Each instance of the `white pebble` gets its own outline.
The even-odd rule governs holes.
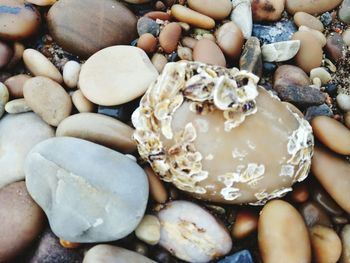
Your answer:
[[[310,79],[312,80],[316,78],[319,78],[321,81],[323,85],[328,83],[332,78],[330,74],[326,69],[322,67],[317,67],[319,68],[315,68],[310,71]]]
[[[32,110],[26,102],[24,98],[19,98],[21,99],[17,99],[9,101],[5,106],[5,109],[7,113],[14,114],[22,113],[32,111]]]
[[[137,238],[146,243],[150,245],[157,245],[160,239],[160,223],[157,217],[152,215],[145,215],[141,222],[138,226],[135,231]]]
[[[78,83],[79,75],[81,67],[81,66],[78,62],[71,60],[73,61],[69,61],[64,65],[63,70],[63,80],[67,87],[72,88],[76,88]]]
[[[350,110],[350,95],[343,94],[339,94],[338,96],[337,94],[336,100],[338,105],[340,109],[346,112],[349,112]]]
[[[4,84],[0,82],[0,118],[2,117],[5,111],[5,106],[9,99],[9,93],[7,88]]]

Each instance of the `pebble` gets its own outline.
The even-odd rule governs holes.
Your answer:
[[[323,104],[319,106],[312,106],[310,107],[306,110],[305,119],[310,122],[314,117],[319,116],[324,116],[333,117],[333,112],[327,104]]]
[[[279,21],[275,23],[263,24],[254,23],[253,26],[253,30],[252,35],[258,37],[263,43],[268,44],[278,42],[287,41],[291,38],[293,34],[297,29],[295,25],[292,21],[288,20],[284,21]]]
[[[161,73],[163,69],[168,62],[167,58],[163,55],[159,53],[157,53],[153,55],[151,61],[153,65],[159,73]]]
[[[236,217],[236,219],[231,232],[233,237],[237,239],[242,239],[247,237],[251,234],[257,230],[258,222],[258,216],[254,213],[248,210],[241,210],[243,211],[239,211]]]
[[[26,49],[23,54],[23,60],[26,66],[31,73],[35,76],[40,76],[49,78],[59,83],[63,83],[63,78],[61,74],[57,68],[50,62],[48,58],[46,58],[43,54],[36,50],[32,49]]]
[[[184,47],[178,46],[177,51],[177,53],[180,59],[190,61],[194,60],[193,59],[193,54],[192,49],[188,48],[189,47]]]
[[[244,42],[244,38],[242,33],[239,27],[233,22],[229,22],[224,24],[215,32],[216,39],[218,45],[226,56],[227,58],[232,59],[239,59],[242,51],[242,49]]]
[[[274,200],[264,206],[260,214],[258,229],[258,239],[261,257],[264,263],[273,263],[281,262],[282,258],[284,263],[307,262],[311,262],[311,254],[310,243],[307,229],[302,218],[296,209],[287,202],[280,200]]]
[[[40,239],[34,252],[34,254],[28,262],[31,263],[47,262],[53,263],[57,263],[70,262],[75,263],[82,262],[83,258],[83,250],[79,249],[67,249],[63,247],[60,243],[58,238],[53,234],[49,226],[40,237]]]
[[[32,199],[28,193],[24,182],[20,181],[9,185],[0,189],[0,216],[1,220],[0,231],[0,235],[3,237],[0,242],[0,262],[8,262],[12,259],[20,254],[32,244],[44,228],[45,222],[45,217],[43,212],[37,204]]]
[[[340,263],[346,263],[350,262],[350,225],[348,224],[349,225],[345,225],[342,230],[340,236],[341,234],[342,248],[342,253],[340,261]]]
[[[342,36],[340,34],[336,33],[332,33],[332,34],[328,36],[325,48],[327,55],[333,62],[337,62],[342,58],[344,58],[347,51],[347,47],[343,40]]]
[[[36,33],[41,23],[41,18],[40,14],[34,6],[30,4],[26,3],[22,0],[0,0],[0,7],[1,5],[0,14],[0,38],[4,40],[21,40],[27,38]]]
[[[166,25],[161,32],[159,36],[159,41],[160,45],[167,54],[171,53],[176,50],[179,39],[180,40],[182,31],[181,27],[178,23],[174,22],[173,22]]]
[[[23,88],[24,84],[27,80],[31,78],[29,75],[24,74],[21,74],[10,77],[3,83],[7,86],[10,96],[12,99],[17,98],[23,98]]]
[[[344,43],[349,47],[350,47],[350,28],[348,28],[348,29],[344,31],[342,35]]]
[[[50,6],[54,4],[57,0],[27,0],[27,2],[40,6]]]
[[[156,262],[147,258],[143,256],[138,253],[122,248],[110,245],[103,244],[101,245],[97,245],[93,247],[86,253],[84,258],[83,263],[97,263],[95,262],[104,263],[113,263],[111,262],[120,263],[156,263]]]
[[[342,1],[342,4],[338,12],[338,15],[339,19],[348,24],[350,24],[350,2],[349,0],[346,0]]]
[[[248,250],[244,250],[237,252],[230,256],[228,256],[223,259],[217,262],[220,263],[253,263],[253,260],[251,255],[249,251]]]
[[[147,175],[149,183],[150,193],[151,196],[156,202],[161,204],[166,202],[168,199],[168,194],[166,189],[163,183],[150,167],[149,167],[144,168],[144,169]]]
[[[299,51],[295,57],[296,65],[303,69],[306,73],[308,73],[313,69],[321,66],[322,60],[323,51],[322,50],[321,44],[318,44],[317,38],[307,32],[303,31],[299,31],[293,34],[292,40],[300,40],[301,43]]]
[[[149,2],[152,0],[123,0],[126,2],[132,4],[144,4]]]
[[[61,121],[70,115],[72,108],[72,104],[70,96],[66,92],[63,87],[56,82],[48,78],[44,77],[35,77],[26,81],[23,88],[24,97],[27,103],[32,110],[41,117],[44,121],[53,126],[57,126]]]
[[[315,202],[314,201],[310,201],[305,203],[298,209],[303,217],[305,222],[308,228],[309,227],[310,228],[316,225],[331,226],[331,221],[329,216],[323,208]]]
[[[188,0],[188,4],[190,8],[200,13],[208,16],[216,20],[222,20],[229,16],[229,13],[230,15],[232,9],[232,5],[230,0]]]
[[[330,73],[324,68],[322,67],[318,67],[320,68],[315,68],[310,71],[310,79],[319,78],[321,81],[323,85],[324,85],[330,82],[332,78]]]
[[[193,57],[194,61],[202,62],[204,63],[222,66],[222,67],[226,67],[226,60],[224,55],[219,46],[214,43],[213,41],[206,39],[200,39],[196,44],[193,50]]]
[[[13,55],[13,51],[11,47],[7,44],[1,41],[0,42],[0,69],[4,68],[10,61]]]
[[[141,35],[139,39],[138,38],[137,47],[138,47],[144,50],[146,53],[151,54],[156,50],[157,44],[157,38],[155,38],[152,34],[148,33],[144,33],[146,34]]]
[[[188,23],[189,24],[195,27],[197,27],[205,29],[211,29],[215,27],[215,23],[214,19],[190,9],[184,6],[177,4],[176,4],[171,7],[171,13],[173,17],[182,22]]]
[[[310,33],[315,37],[316,37],[321,46],[324,47],[326,45],[327,41],[326,37],[325,36],[322,32],[309,28],[305,26],[300,26],[299,29],[299,31],[307,31],[305,32]]]
[[[81,91],[82,90],[76,90],[71,96],[72,102],[75,107],[80,113],[89,112],[93,112],[95,107],[95,105],[86,98]]]
[[[327,96],[326,97],[326,93],[322,92],[318,89],[310,87],[296,86],[291,85],[287,86],[277,86],[275,85],[273,90],[277,91],[279,97],[282,101],[286,101],[291,103],[302,107],[306,107],[314,105],[319,105],[323,104],[326,100]]]
[[[8,63],[6,67],[7,69],[11,69],[15,67],[22,59],[24,50],[25,50],[25,46],[21,43],[19,42],[15,42],[13,45],[13,55],[9,62]]]
[[[160,237],[160,227],[161,229],[160,223],[157,217],[152,215],[145,215],[144,217],[136,229],[135,232],[136,237],[147,244],[151,245],[155,245],[159,243]]]
[[[315,187],[317,188],[313,188],[312,196],[313,200],[319,204],[325,211],[332,215],[339,216],[343,215],[343,211],[329,195],[330,194],[327,194],[325,190],[324,190],[320,187]]]
[[[346,126],[350,129],[350,112],[346,112],[344,115],[344,122]]]
[[[309,197],[309,192],[305,184],[301,183],[303,184],[298,184],[294,187],[292,192],[291,192],[290,196],[293,201],[297,203],[303,203],[307,201]]]
[[[161,20],[165,21],[170,20],[171,15],[166,12],[156,11],[152,11],[145,14],[145,16],[150,18],[154,20],[160,19]]]
[[[267,44],[263,45],[261,49],[262,49],[262,53],[263,59],[264,61],[273,62],[280,62],[289,60],[293,58],[298,52],[300,48],[300,41],[298,40],[290,40],[292,41],[275,42],[277,43]]]
[[[276,21],[280,20],[283,10],[284,12],[285,0],[253,0],[252,2],[252,6],[253,20],[256,22],[261,22]]]
[[[64,248],[71,249],[77,248],[81,246],[81,244],[80,243],[76,243],[68,241],[61,239],[59,239],[60,245],[64,247]]]
[[[14,114],[23,113],[31,111],[31,108],[30,108],[25,100],[26,99],[21,98],[19,99],[15,99],[10,101],[5,105],[5,109],[7,113]]]
[[[50,34],[53,38],[64,50],[76,55],[86,58],[90,56],[99,50],[109,46],[116,45],[128,44],[137,37],[136,26],[137,20],[134,14],[126,7],[121,3],[111,0],[78,0],[74,1],[66,0],[60,0],[53,5],[48,12],[47,21]]]
[[[0,82],[0,118],[4,115],[5,111],[5,105],[8,103],[9,99],[9,92],[7,88],[4,84]]]
[[[295,24],[299,27],[301,26],[305,26],[312,29],[322,32],[324,31],[324,27],[321,21],[312,15],[309,14],[305,12],[296,12],[294,15],[294,20]]]
[[[79,86],[82,92],[87,99],[96,104],[106,106],[119,105],[130,101],[142,95],[153,81],[158,77],[158,73],[146,54],[142,49],[136,47],[126,46],[112,46],[104,49],[96,53],[88,59],[82,67],[79,78]],[[100,74],[95,74],[97,69]]]
[[[338,6],[344,0],[317,0],[317,4],[312,0],[286,0],[286,8],[289,13],[294,14],[297,12],[302,11],[313,15],[325,13],[325,12],[330,11]]]
[[[350,192],[347,190],[350,184],[350,177],[348,176],[350,172],[350,165],[347,161],[323,148],[317,147],[316,146],[313,158],[311,169],[313,173],[318,180],[327,192],[337,203],[341,207],[347,212],[350,213],[350,205],[348,201],[350,198]]]
[[[165,208],[161,210],[158,214],[161,226],[161,232],[160,245],[168,250],[178,258],[190,262],[207,262],[215,258],[225,255],[231,250],[232,244],[231,238],[224,226],[219,223],[211,214],[196,204],[186,201],[174,201],[167,204]]]
[[[246,70],[260,77],[262,76],[263,67],[262,60],[262,53],[261,51],[259,39],[255,37],[249,37],[246,42],[241,56],[240,59],[239,64],[240,70]]]
[[[148,197],[148,184],[146,175],[136,162],[118,152],[84,140],[68,137],[57,137],[45,141],[36,145],[27,156],[25,164],[26,183],[28,190],[32,197],[42,208],[46,214],[53,232],[59,237],[71,242],[86,243],[103,242],[117,240],[130,234],[137,226],[141,220],[145,211]]]
[[[99,114],[93,113],[81,113],[72,115],[62,121],[57,128],[56,132],[56,136],[66,136],[84,139],[125,153],[130,153],[136,151],[136,144],[132,139],[133,129],[127,125],[113,118]]]
[[[233,9],[230,16],[231,21],[232,21],[240,28],[245,39],[247,39],[252,36],[253,23],[251,5],[251,1],[249,0],[232,0]]]
[[[340,94],[337,95],[336,100],[338,105],[340,109],[346,112],[349,112],[350,110],[350,95],[340,93]]]
[[[54,132],[52,128],[44,122],[34,113],[22,113],[24,114],[7,115],[2,118],[0,124],[0,143],[2,151],[0,158],[1,175],[0,176],[0,188],[15,181],[23,180],[24,176],[23,166],[25,157],[34,145],[46,139],[54,136]],[[15,142],[21,142],[20,144]]]
[[[75,61],[71,60],[64,65],[63,70],[63,80],[65,85],[70,88],[76,88],[78,83],[79,75],[81,68],[81,64]]]
[[[312,120],[311,124],[312,124],[313,131],[317,139],[319,140],[326,146],[333,151],[339,154],[346,155],[350,155],[350,130],[340,122],[332,118],[324,116],[318,116]]]
[[[144,34],[149,33],[156,37],[157,36],[159,35],[160,30],[160,26],[152,19],[147,16],[144,16],[139,19],[138,18],[137,27],[137,31],[139,36],[141,36]]]
[[[316,225],[310,229],[310,238],[313,254],[313,258],[315,263],[337,263],[341,255],[342,249],[342,244],[340,239],[336,232],[332,229],[324,226]]]

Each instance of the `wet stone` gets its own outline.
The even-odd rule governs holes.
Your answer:
[[[295,25],[292,21],[288,20],[286,21],[280,21],[275,23],[267,24],[256,24],[254,23],[253,27],[253,31],[252,35],[255,36],[264,43],[268,44],[277,42],[286,41],[290,40],[290,39],[293,34],[293,33],[297,31],[297,29]]]
[[[323,104],[319,106],[312,106],[308,108],[305,115],[305,119],[310,122],[314,117],[319,116],[326,116],[331,117],[334,115],[333,112],[330,107],[326,104]]]
[[[137,23],[137,31],[139,35],[140,36],[146,33],[149,33],[155,36],[158,36],[160,31],[160,28],[158,24],[152,19],[148,17],[144,16],[139,19]]]
[[[217,262],[220,263],[254,263],[251,255],[249,251],[247,250],[244,250],[240,251],[235,253],[235,254],[228,256],[223,259]]]

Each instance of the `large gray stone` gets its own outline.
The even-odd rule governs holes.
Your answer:
[[[144,171],[134,161],[122,154],[99,145],[84,140],[67,137],[57,137],[45,141],[39,144],[28,154],[25,165],[26,182],[28,190],[32,197],[43,209],[48,217],[51,228],[58,237],[74,242],[101,242],[117,240],[130,234],[138,225],[144,214],[148,197],[148,182]]]

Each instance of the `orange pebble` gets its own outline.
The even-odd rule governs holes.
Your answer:
[[[81,245],[80,243],[76,243],[64,240],[60,238],[60,240],[59,240],[61,245],[65,248],[72,249],[77,248]]]
[[[153,35],[149,33],[144,33],[146,34],[141,35],[138,41],[137,46],[138,47],[142,49],[147,53],[153,53],[156,49],[157,44],[157,40]]]
[[[254,213],[250,211],[247,210],[243,211],[245,210],[238,212],[235,223],[234,224],[231,233],[234,238],[238,239],[242,239],[248,236],[255,231],[256,231],[258,223],[258,216]]]
[[[297,184],[294,188],[294,189],[291,193],[291,198],[294,202],[298,203],[302,203],[308,200],[309,196],[309,192],[305,184]]]

